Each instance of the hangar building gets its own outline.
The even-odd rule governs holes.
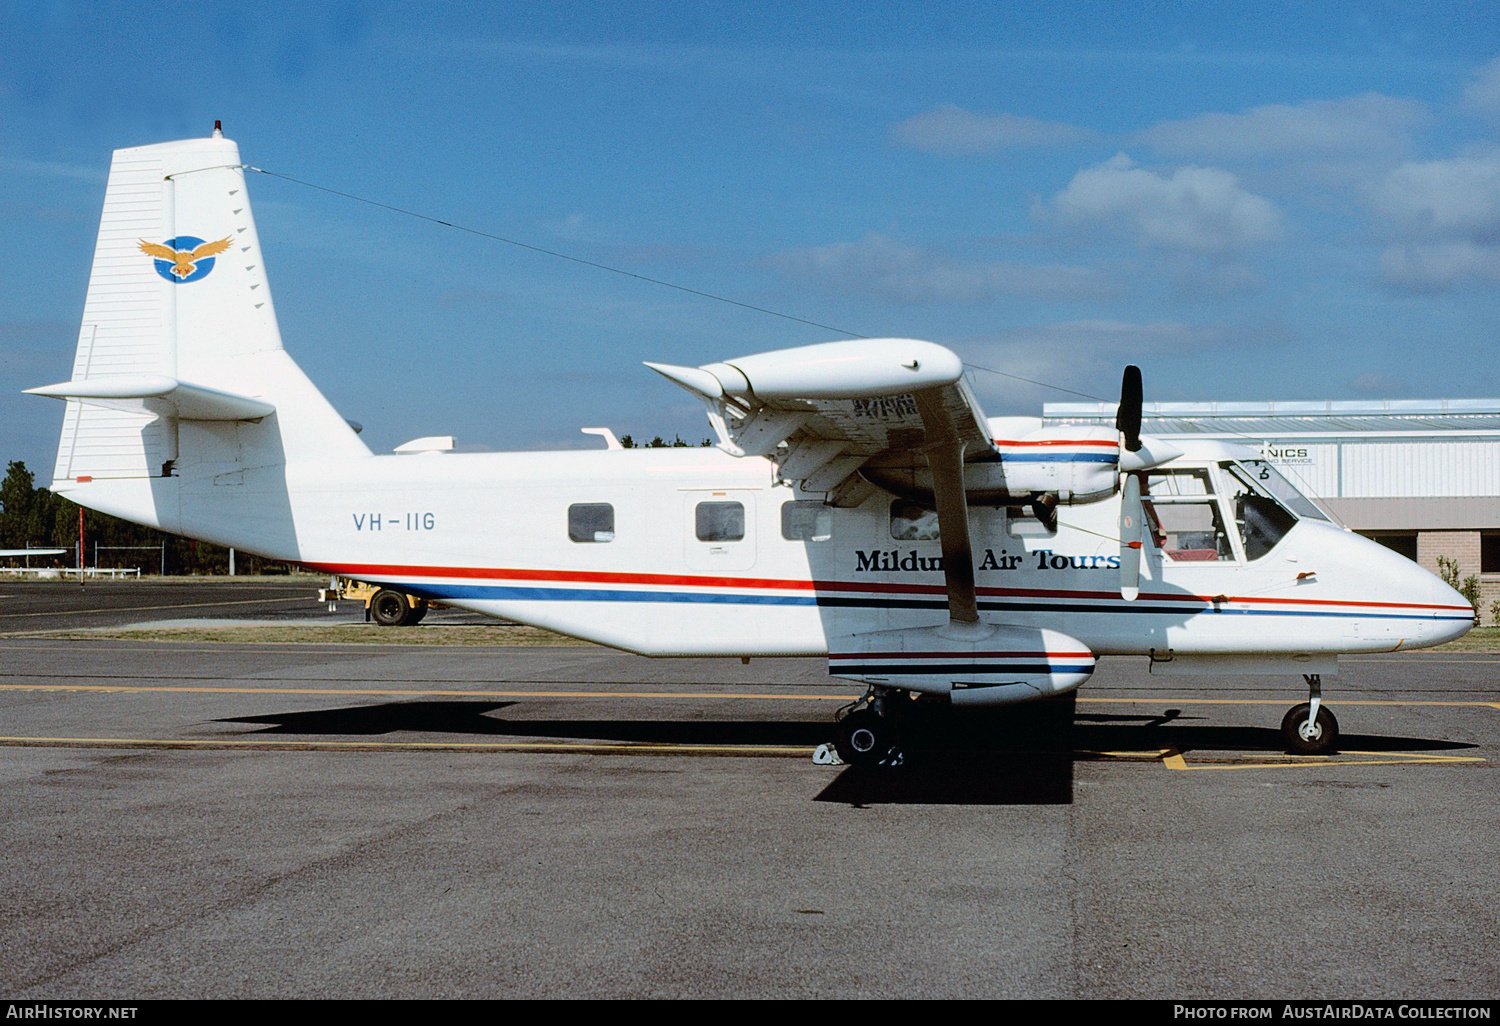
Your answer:
[[[1460,580],[1474,574],[1480,579],[1482,623],[1492,623],[1491,603],[1500,601],[1500,399],[1291,402],[1170,402],[1145,404],[1142,432],[1158,436],[1187,435],[1237,442],[1257,451],[1352,530],[1377,540],[1437,573],[1440,555],[1458,561]],[[1044,406],[1045,424],[1113,425],[1116,410],[1113,403],[1049,403]]]

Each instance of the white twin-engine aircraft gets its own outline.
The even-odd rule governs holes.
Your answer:
[[[1438,578],[1384,547],[1337,527],[1267,462],[1225,444],[1142,438],[1140,373],[1127,368],[1117,428],[1042,427],[1039,419],[984,417],[951,350],[929,342],[895,338],[829,342],[692,367],[647,365],[703,400],[718,448],[374,455],[283,349],[237,147],[216,129],[213,137],[118,150],[114,154],[71,381],[30,390],[67,401],[52,490],[87,507],[161,529],[653,656],[826,656],[830,674],[868,685],[868,695],[838,719],[835,745],[846,762],[899,763],[900,711],[921,695],[963,706],[996,706],[1068,694],[1088,679],[1099,656],[1147,656],[1155,674],[1302,674],[1311,694],[1282,723],[1288,746],[1304,754],[1331,751],[1338,725],[1320,698],[1320,675],[1336,671],[1338,654],[1431,646],[1464,634],[1473,608]]]

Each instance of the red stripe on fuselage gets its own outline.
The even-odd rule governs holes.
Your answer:
[[[875,594],[946,595],[945,585],[738,577],[571,570],[349,564],[310,562],[302,564],[312,569],[358,579],[404,577],[538,581],[562,583],[623,584],[687,587],[869,593]],[[1331,606],[1458,611],[1470,611],[1470,606],[1349,600],[1219,596],[1143,592],[1138,598],[1145,600],[1213,604],[1217,601],[1244,604]],[[1059,600],[1080,599],[1110,599],[1124,601],[1118,592],[1047,589],[980,587],[975,589],[980,597],[1021,597]]]
[[[992,439],[993,444],[1000,446],[1025,447],[1048,446],[1083,446],[1116,448],[1120,443],[1116,440],[1095,440],[1091,439],[1079,440],[1012,440]]]

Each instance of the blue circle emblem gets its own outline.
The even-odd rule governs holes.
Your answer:
[[[178,252],[180,258],[175,261],[162,258],[154,258],[154,266],[157,273],[167,280],[177,284],[183,284],[200,280],[210,273],[215,263],[215,257],[206,256],[191,262],[190,255],[195,248],[204,244],[205,240],[191,236],[179,236],[165,241],[164,245]],[[191,267],[191,271],[184,276],[179,276],[173,268],[184,265]]]

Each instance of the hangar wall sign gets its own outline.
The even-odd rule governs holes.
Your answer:
[[[1315,462],[1307,447],[1266,441],[1262,444],[1261,449],[1262,459],[1273,464],[1286,465],[1311,465]]]

